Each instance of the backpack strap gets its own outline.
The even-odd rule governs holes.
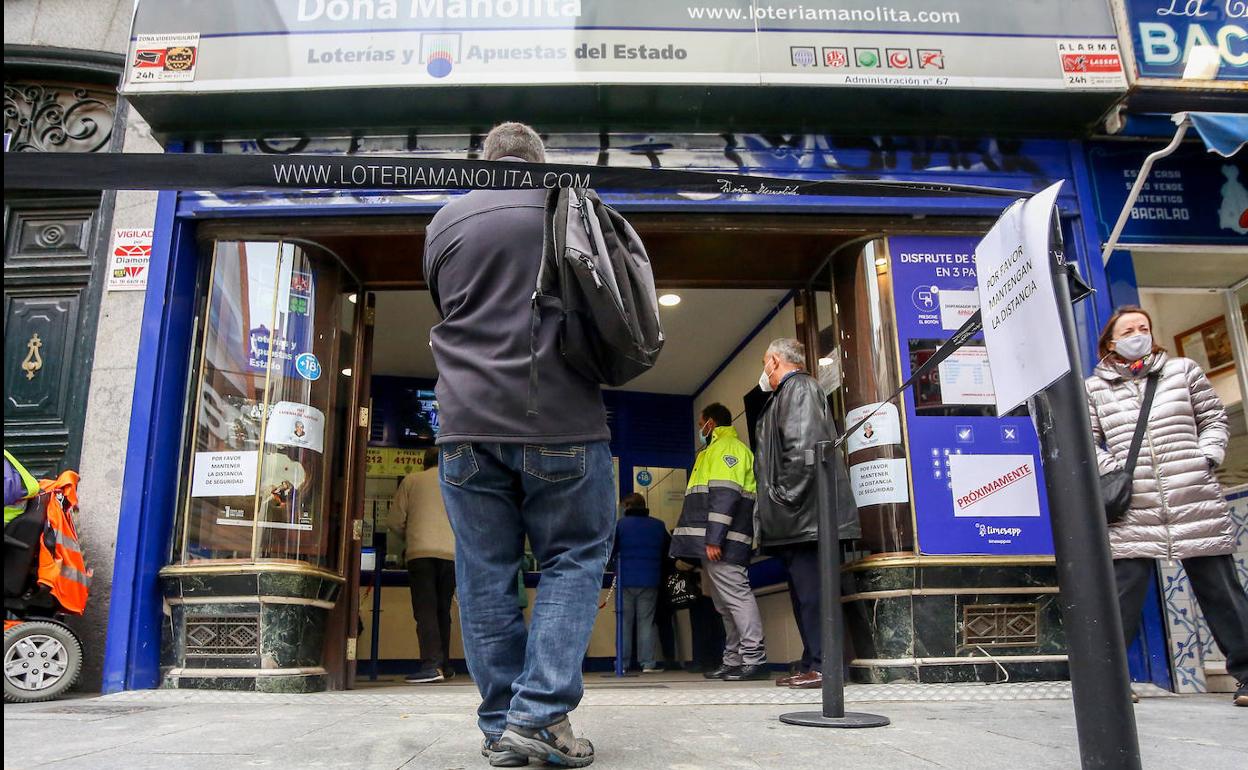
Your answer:
[[[1154,372],[1148,375],[1148,380],[1145,389],[1143,402],[1124,469],[1128,478],[1133,477],[1147,424],[1148,418],[1160,378],[1159,373]]]
[[[537,363],[537,353],[543,308],[560,307],[558,299],[546,293],[548,271],[557,262],[559,249],[564,240],[563,231],[566,226],[568,195],[566,190],[552,189],[547,194],[544,209],[543,241],[538,273],[531,301],[530,340],[530,367],[526,413],[529,418],[539,415],[537,404],[537,392],[539,384],[539,375]]]

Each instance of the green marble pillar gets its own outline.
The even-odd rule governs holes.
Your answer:
[[[883,683],[892,681],[945,682],[1049,681],[1067,679],[1066,648],[1057,601],[1055,568],[1050,565],[956,566],[929,566],[886,563],[874,566],[859,564],[844,573],[845,612],[852,650],[850,682]]]
[[[170,612],[163,645],[164,687],[279,692],[313,692],[326,690],[328,680],[323,657],[327,618],[341,587],[340,579],[316,572],[271,571],[260,565],[244,565],[226,572],[171,568],[161,572],[161,586]]]

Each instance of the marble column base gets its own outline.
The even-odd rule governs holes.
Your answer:
[[[849,680],[858,683],[912,682],[935,683],[1066,680],[1069,676],[1056,589],[1056,574],[1053,566],[1020,565],[1014,566],[878,566],[844,572],[845,614],[851,650]]]
[[[194,573],[161,574],[161,583],[169,609],[162,654],[163,686],[173,688],[212,689],[270,692],[310,692],[326,690],[328,680],[323,657],[326,624],[341,584],[328,576],[312,573],[266,572],[262,566],[249,565],[230,574]]]

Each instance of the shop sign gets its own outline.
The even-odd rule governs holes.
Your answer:
[[[134,290],[141,291],[146,290],[154,230],[150,228],[116,228],[114,232],[108,267],[107,290],[112,291]]]
[[[962,464],[964,481],[974,480],[1000,463],[1014,462],[997,457],[1026,458],[1036,473],[1041,466],[1039,442],[1029,417],[998,417],[987,351],[980,333],[903,396],[918,543],[923,554],[1047,555],[1052,553],[1045,490],[1039,484],[1035,506],[994,508],[1000,514],[989,521],[961,514],[955,499],[956,465]],[[976,238],[957,236],[894,236],[888,242],[903,378],[908,378],[979,306]],[[1000,535],[1000,530],[1021,530],[1018,534]]]
[[[366,451],[366,476],[395,477],[405,476],[413,472],[423,470],[427,449],[410,449],[386,447],[370,447]]]
[[[634,0],[630,2],[585,2],[581,0],[237,0],[173,4],[156,0],[140,0],[135,14],[130,63],[123,85],[123,93],[254,91],[456,85],[681,84],[716,85],[813,84],[880,88],[1123,91],[1126,87],[1112,17],[1104,0],[1035,0],[1024,4],[985,0],[950,0],[938,9],[926,0],[843,0],[835,7],[743,0]]]
[[[1217,80],[1248,80],[1248,0],[1125,0],[1126,9],[1138,75],[1147,78],[1180,79],[1194,47],[1209,46],[1217,50],[1221,63],[1217,75]]]
[[[1245,245],[1248,241],[1248,167],[1242,155],[1226,159],[1208,152],[1200,145],[1192,144],[1159,161],[1153,166],[1119,240],[1123,244],[1170,244]],[[1160,147],[1160,143],[1143,145],[1133,142],[1100,142],[1090,147],[1088,156],[1101,236],[1108,238],[1146,157]]]

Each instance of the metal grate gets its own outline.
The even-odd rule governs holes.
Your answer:
[[[1038,643],[1038,629],[1039,621],[1037,604],[979,604],[963,606],[962,646],[1001,647],[1033,646]]]
[[[255,656],[259,654],[259,615],[228,615],[214,616],[205,615],[201,616],[186,616],[186,657],[204,657]]]

